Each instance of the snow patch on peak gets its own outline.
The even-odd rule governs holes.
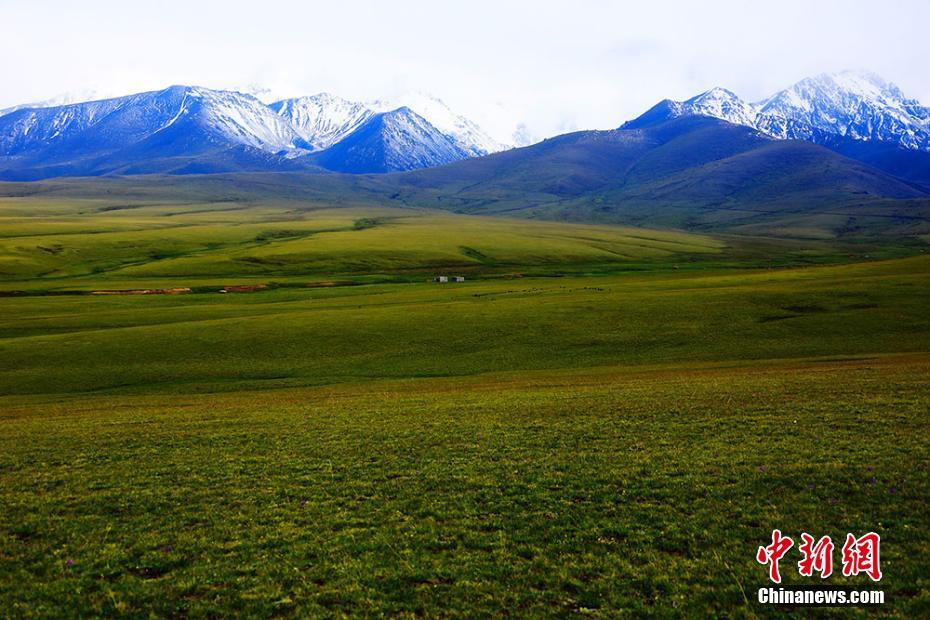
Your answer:
[[[909,149],[930,150],[930,111],[914,100],[907,99],[898,87],[874,74],[860,71],[844,71],[836,74],[823,74],[803,80],[761,102],[756,120],[757,128],[778,137],[817,140],[820,135],[837,135],[859,140],[874,140],[894,142]]]
[[[411,91],[395,99],[389,100],[377,100],[369,103],[369,107],[378,112],[384,112],[402,107],[406,107],[425,119],[438,130],[452,138],[457,145],[471,156],[480,156],[510,148],[510,146],[502,144],[493,139],[474,122],[454,112],[440,99],[429,94],[417,91]]]
[[[735,124],[752,125],[756,115],[756,109],[750,104],[745,102],[732,92],[723,88],[715,87],[680,104],[678,114],[708,116],[721,119]]]
[[[170,87],[177,92],[182,92],[184,96],[200,100],[197,113],[204,125],[228,140],[238,144],[245,145],[272,152],[295,149],[298,136],[287,121],[276,114],[254,96],[237,92],[214,90],[193,86],[191,87]]]
[[[687,103],[692,103],[705,100],[709,101],[722,100],[739,100],[739,97],[731,91],[722,87],[714,87],[688,100]]]
[[[287,99],[270,104],[269,108],[288,121],[301,138],[315,151],[327,148],[349,135],[375,113],[360,103],[350,101],[328,93],[320,93],[316,95]]]
[[[887,92],[893,92],[897,95],[901,94],[895,85],[889,83],[876,74],[864,71],[845,70],[834,74],[822,74],[814,78],[822,84],[833,84],[838,88],[852,94],[856,94],[863,97],[880,97]]]

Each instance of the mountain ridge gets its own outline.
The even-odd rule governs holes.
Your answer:
[[[192,86],[174,86],[161,90],[68,105],[20,109],[0,116],[0,179],[35,179],[56,176],[162,173],[177,174],[253,171],[393,172],[442,166],[502,148],[471,122],[451,111],[441,100],[418,92],[406,97],[412,105],[403,107],[384,102],[358,103],[326,93],[277,101],[266,105],[252,95]],[[725,88],[713,88],[684,101],[666,99],[620,127],[625,130],[648,129],[682,117],[714,118],[748,128],[771,140],[806,140],[867,164],[923,189],[930,188],[930,109],[905,96],[899,88],[872,74],[845,72],[808,78],[757,103],[749,103]],[[692,144],[689,159],[699,150],[717,148],[710,144]]]
[[[898,87],[874,74],[854,71],[845,71],[834,74],[823,74],[802,80],[756,103],[746,102],[731,91],[716,87],[685,101],[663,100],[645,113],[620,127],[629,129],[684,116],[708,116],[753,128],[778,139],[800,139],[821,143],[837,136],[866,141],[891,142],[908,149],[930,151],[930,109],[907,97]]]
[[[438,129],[418,113],[414,119],[407,107],[376,112],[364,105],[324,93],[265,104],[250,94],[179,85],[156,91],[66,105],[16,109],[0,117],[0,179],[36,179],[50,176],[101,175],[123,171],[186,174],[192,170],[218,172],[254,170],[379,171],[385,172],[440,165],[488,153],[482,145],[490,140],[475,124],[451,112],[439,99],[432,99],[433,111],[440,115],[447,132]],[[361,149],[359,135],[348,143],[355,145],[354,156],[318,155],[350,137],[374,117],[384,118],[380,148]],[[358,153],[369,152],[373,158],[369,163],[358,161]],[[347,155],[348,146],[335,152]],[[378,114],[397,113],[384,117]]]

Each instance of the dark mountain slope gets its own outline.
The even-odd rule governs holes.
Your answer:
[[[823,145],[840,154],[867,164],[903,180],[930,190],[930,152],[905,148],[889,142],[857,140],[835,136],[824,140]]]
[[[806,142],[782,141],[768,144],[757,149],[664,176],[604,189],[586,196],[584,200],[562,201],[537,210],[537,214],[545,217],[591,221],[616,221],[712,231],[738,231],[777,235],[821,237],[892,232],[908,234],[930,229],[930,195],[860,162],[850,160],[821,147]],[[915,231],[911,225],[916,221],[923,222]]]
[[[824,147],[803,141],[774,141],[748,128],[705,117],[684,117],[643,129],[573,133],[529,147],[430,170],[366,179],[362,187],[412,205],[438,207],[470,213],[493,213],[545,218],[674,226],[707,230],[724,230],[759,220],[777,232],[780,218],[792,222],[805,214],[823,223],[812,223],[817,235],[883,232],[902,228],[902,222],[922,221],[929,215],[930,192],[893,177],[869,165],[846,158]],[[848,221],[860,215],[870,218],[863,227]]]
[[[756,148],[769,141],[752,130],[706,118],[684,118],[645,131],[588,131],[562,135],[534,145],[432,169],[368,179],[370,187],[396,192],[395,198],[420,201],[426,198],[442,202],[445,207],[466,210],[499,211],[539,201],[545,202],[582,196],[590,192],[636,180],[651,179]]]

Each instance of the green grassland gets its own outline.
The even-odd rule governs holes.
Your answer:
[[[86,199],[62,205],[62,201],[27,198],[0,198],[0,287],[5,290],[28,289],[59,290],[71,288],[86,289],[138,285],[183,286],[246,279],[303,281],[340,276],[364,277],[409,274],[420,282],[428,275],[456,270],[463,273],[510,273],[525,270],[576,270],[594,266],[608,268],[718,254],[725,244],[710,237],[677,232],[463,216],[428,210],[367,207],[334,208],[307,202],[236,203],[228,202],[183,203]]]
[[[10,617],[165,616],[554,616],[770,617],[791,611],[754,603],[767,573],[753,558],[774,528],[842,538],[847,531],[881,533],[886,605],[880,609],[822,609],[823,615],[915,617],[930,615],[930,553],[926,499],[930,493],[930,259],[914,241],[870,246],[457,215],[434,211],[290,199],[218,200],[133,194],[112,198],[97,194],[67,198],[46,194],[0,198],[0,609]],[[182,287],[184,294],[91,294],[102,291]],[[797,576],[791,553],[782,566],[788,584],[812,583]],[[828,583],[871,588],[868,578],[833,576]],[[432,284],[437,273],[468,275],[465,283]],[[238,285],[265,285],[248,292],[217,292]]]
[[[765,571],[752,557],[774,528],[842,537],[848,530],[881,532],[887,616],[924,617],[930,608],[926,497],[930,493],[926,383],[930,357],[923,354],[737,365],[718,364],[519,373],[203,395],[41,397],[4,407],[0,457],[3,486],[0,597],[10,615],[55,617],[105,614],[219,616],[321,615],[530,616],[568,615],[767,616],[786,612],[754,604],[755,589],[765,584]],[[832,584],[871,587],[867,578],[832,578]],[[785,583],[806,583],[785,563]]]

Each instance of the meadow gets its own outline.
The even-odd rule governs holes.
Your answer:
[[[341,275],[360,279],[387,275],[421,281],[436,273],[514,273],[528,268],[549,272],[595,265],[614,266],[720,253],[722,242],[703,235],[625,227],[606,227],[459,215],[435,211],[364,206],[334,208],[325,204],[290,201],[234,202],[116,201],[112,199],[52,200],[27,198],[0,198],[0,286],[4,289],[61,290],[153,284],[188,285],[255,280],[304,282]]]
[[[25,196],[0,199],[0,603],[10,617],[163,616],[514,616],[807,617],[815,610],[759,606],[754,592],[768,581],[754,554],[777,527],[795,537],[875,530],[882,535],[884,607],[815,609],[820,615],[914,617],[930,614],[927,463],[930,458],[930,260],[915,241],[871,246],[469,216],[422,210],[278,200],[235,202]],[[872,588],[869,578],[832,576],[829,584]],[[787,584],[810,584],[796,573],[792,554],[782,564]],[[464,283],[432,283],[437,274],[466,275]],[[125,294],[145,289],[184,289],[176,294]]]

